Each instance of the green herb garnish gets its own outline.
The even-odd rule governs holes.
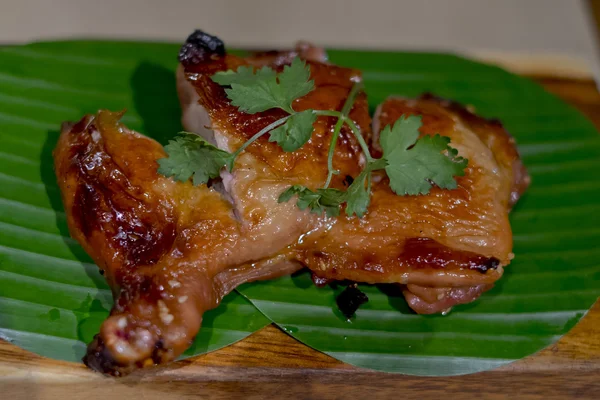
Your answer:
[[[429,193],[432,183],[443,189],[455,189],[457,184],[453,176],[462,176],[467,165],[467,159],[459,156],[457,150],[449,146],[450,138],[438,135],[418,138],[421,121],[420,117],[410,117],[406,118],[403,116],[391,126],[386,126],[381,133],[380,141],[383,152],[383,157],[386,161],[385,169],[390,179],[390,186],[395,193],[413,195]]]
[[[252,114],[274,108],[279,108],[293,115],[292,102],[310,92],[314,89],[314,83],[310,78],[310,69],[301,59],[295,58],[290,66],[285,66],[282,72],[278,74],[272,69],[265,66],[254,72],[252,67],[241,67],[236,71],[218,72],[212,77],[213,81],[223,86],[231,86],[225,91],[233,106],[238,107],[240,111]]]
[[[184,132],[164,148],[169,157],[157,161],[160,165],[159,173],[180,181],[186,181],[192,177],[194,185],[205,183],[210,179],[217,177],[224,166],[231,171],[236,157],[252,143],[266,133],[270,133],[269,141],[277,143],[285,152],[293,152],[302,147],[311,137],[314,123],[319,115],[338,118],[331,137],[328,158],[328,174],[324,187],[315,190],[299,185],[292,185],[280,195],[278,202],[286,202],[297,196],[297,207],[320,214],[324,212],[329,216],[338,216],[341,204],[346,204],[346,215],[362,217],[368,210],[371,191],[371,173],[376,170],[385,169],[390,181],[390,187],[398,195],[428,194],[433,184],[444,189],[453,189],[457,186],[454,176],[463,176],[468,160],[459,156],[457,150],[449,146],[450,139],[439,135],[419,137],[421,118],[417,116],[403,116],[392,126],[386,126],[381,133],[380,143],[383,150],[383,158],[373,159],[357,125],[348,116],[357,95],[362,89],[362,82],[355,83],[340,111],[308,109],[297,113],[292,106],[292,102],[314,90],[314,83],[310,78],[310,68],[298,57],[279,74],[266,66],[256,71],[251,67],[242,66],[235,71],[218,72],[212,77],[213,81],[223,86],[229,86],[225,91],[232,104],[241,111],[252,114],[275,108],[285,111],[288,115],[270,124],[258,132],[233,153],[220,150],[194,134]],[[366,166],[345,191],[329,188],[333,175],[338,174],[333,165],[333,158],[338,137],[344,124],[348,126],[360,145],[366,159]]]
[[[175,180],[182,181],[186,181],[193,176],[193,185],[199,185],[208,182],[209,179],[218,177],[223,166],[229,163],[232,154],[219,149],[206,141],[201,137],[195,134],[187,132],[180,132],[180,136],[170,141],[164,148],[169,157],[158,160],[159,165],[158,172],[168,177],[172,176]]]

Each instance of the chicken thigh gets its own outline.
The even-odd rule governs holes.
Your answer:
[[[350,116],[359,127],[373,154],[381,153],[378,138],[380,129],[393,123],[403,115],[418,115],[422,117],[421,136],[439,134],[449,137],[461,156],[470,159],[465,175],[457,178],[458,189],[446,190],[434,187],[428,195],[399,196],[392,192],[386,174],[379,170],[373,179],[371,204],[364,218],[341,216],[334,219],[324,217],[302,224],[302,240],[289,243],[294,257],[308,267],[320,281],[339,280],[374,283],[396,283],[401,285],[410,306],[419,313],[436,313],[475,299],[502,276],[503,269],[512,259],[512,234],[508,218],[509,211],[529,183],[529,177],[520,160],[514,140],[498,122],[479,117],[458,104],[427,95],[417,99],[388,98],[377,110],[372,134],[364,94],[352,109]],[[239,111],[229,103],[224,90],[210,79],[213,73],[249,64],[260,65],[254,58],[244,59],[226,53],[223,43],[217,38],[198,31],[190,36],[180,55],[181,66],[178,73],[178,88],[183,111],[183,123],[186,129],[198,132],[224,150],[233,151],[250,136],[281,116],[280,110],[249,115]],[[232,174],[224,172],[222,176],[237,212],[243,221],[267,214],[266,223],[289,221],[289,214],[280,212],[285,206],[277,203],[278,195],[291,184],[298,183],[314,189],[322,186],[327,172],[326,158],[328,138],[332,125],[326,118],[320,118],[309,143],[294,153],[285,153],[275,144],[263,138],[251,146]],[[309,108],[339,110],[353,83],[361,79],[360,73],[312,59],[308,62],[316,89],[293,104],[296,112]],[[357,176],[363,157],[349,133],[343,131],[342,141],[337,145],[333,167],[341,172],[331,186],[344,190],[344,182]],[[285,55],[268,59],[266,65],[278,69],[291,60]],[[253,202],[260,186],[260,202]]]

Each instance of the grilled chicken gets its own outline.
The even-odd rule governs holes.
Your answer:
[[[55,153],[55,167],[71,232],[104,272],[115,299],[113,310],[89,348],[84,361],[95,370],[114,375],[173,360],[187,348],[199,330],[204,312],[218,305],[222,297],[241,283],[287,275],[306,265],[320,281],[340,280],[401,285],[410,306],[419,313],[436,313],[460,303],[471,302],[501,277],[503,267],[510,262],[512,246],[508,212],[529,182],[512,139],[497,122],[483,120],[458,105],[428,96],[415,100],[390,98],[378,110],[372,128],[365,94],[360,94],[350,113],[375,155],[380,149],[377,141],[380,128],[407,114],[423,115],[422,135],[437,133],[450,137],[462,156],[469,158],[469,167],[454,191],[434,188],[428,196],[401,197],[391,192],[384,172],[373,177],[371,207],[363,219],[345,217],[330,218],[299,210],[293,202],[278,203],[278,197],[289,185],[300,184],[313,188],[322,187],[327,175],[327,156],[334,117],[318,117],[310,141],[294,153],[287,153],[264,137],[252,144],[236,160],[233,172],[222,171],[220,182],[197,186],[159,176],[156,160],[166,156],[160,144],[119,124],[120,114],[104,111],[64,125]],[[216,72],[251,64],[281,69],[296,56],[307,60],[316,89],[293,104],[294,110],[317,109],[340,110],[353,84],[361,78],[360,71],[327,64],[324,51],[303,43],[292,51],[259,53],[245,58],[227,54],[221,40],[197,30],[181,48],[177,82],[185,128],[203,136],[220,148],[232,152],[259,130],[283,116],[282,111],[273,110],[251,115],[242,113],[230,104],[223,89],[209,78]],[[330,186],[344,190],[349,179],[358,175],[365,161],[354,135],[342,128],[333,163],[338,171]]]
[[[435,313],[445,311],[454,305],[470,302],[492,287],[512,258],[512,235],[508,217],[509,211],[530,182],[521,162],[513,139],[498,122],[480,118],[458,104],[427,95],[417,99],[388,98],[377,110],[372,130],[364,95],[356,102],[350,113],[375,155],[380,153],[378,138],[380,128],[393,123],[402,115],[420,115],[423,119],[421,135],[440,134],[451,138],[452,144],[469,163],[465,176],[457,178],[458,188],[454,190],[435,188],[425,196],[398,196],[390,190],[388,178],[381,172],[373,178],[371,206],[363,219],[341,216],[334,219],[321,217],[317,220],[296,209],[297,218],[290,218],[289,209],[277,203],[278,195],[291,184],[298,183],[313,188],[322,187],[327,171],[326,158],[332,121],[320,117],[310,142],[295,153],[285,153],[265,137],[250,146],[232,174],[222,173],[226,191],[231,197],[242,223],[258,222],[264,227],[274,224],[277,228],[268,229],[272,241],[284,236],[295,258],[308,267],[318,279],[401,284],[410,307],[420,313]],[[209,78],[214,73],[248,64],[257,65],[256,58],[244,59],[227,54],[221,41],[201,31],[190,36],[180,55],[181,66],[178,72],[178,88],[183,110],[183,123],[186,129],[197,132],[223,149],[233,151],[253,134],[283,115],[278,110],[251,115],[239,112],[226,98],[224,90]],[[297,112],[307,108],[339,110],[353,82],[362,79],[359,72],[323,63],[321,58],[307,60],[317,89],[293,104]],[[350,134],[343,130],[333,166],[341,172],[331,186],[344,189],[344,177],[357,177],[363,156]],[[267,65],[277,69],[290,58],[285,54],[267,60]],[[301,227],[301,241],[297,234],[285,236],[293,219],[295,228]]]
[[[54,154],[56,171],[71,234],[80,243],[101,269],[113,291],[115,303],[110,316],[102,325],[100,332],[89,346],[84,362],[93,369],[113,375],[124,375],[138,368],[171,361],[188,348],[199,329],[204,311],[216,307],[224,296],[241,283],[261,279],[268,279],[289,274],[302,266],[283,253],[249,263],[256,256],[255,239],[250,232],[245,232],[235,217],[230,203],[218,192],[205,186],[193,186],[189,183],[177,183],[158,174],[156,160],[166,156],[162,147],[155,141],[129,130],[119,123],[120,114],[101,110],[97,115],[88,115],[76,124],[65,124]]]
[[[378,151],[377,139],[380,127],[392,124],[403,115],[422,115],[421,135],[440,134],[451,138],[451,143],[469,162],[464,176],[457,178],[458,189],[444,190],[434,187],[428,195],[412,196],[398,196],[390,190],[388,178],[383,173],[376,177],[372,186],[372,198],[368,213],[362,219],[339,217],[329,229],[308,235],[298,247],[301,261],[312,269],[318,277],[333,280],[349,279],[353,281],[375,283],[399,283],[411,308],[419,313],[429,314],[446,311],[454,305],[470,302],[492,287],[512,258],[512,235],[507,213],[528,185],[529,178],[520,160],[513,140],[498,122],[484,120],[455,103],[426,95],[418,99],[389,98],[376,111],[373,150]]]
[[[222,182],[209,187],[177,182],[157,174],[157,159],[167,157],[161,146],[155,141],[129,130],[118,122],[120,114],[101,111],[96,115],[88,115],[75,124],[65,123],[54,154],[56,172],[72,236],[79,241],[103,271],[113,291],[115,304],[110,317],[103,323],[100,332],[89,346],[84,362],[93,369],[113,375],[124,375],[138,368],[167,362],[176,358],[189,346],[200,328],[203,312],[218,305],[223,296],[241,283],[287,275],[302,267],[291,248],[302,235],[324,223],[320,217],[300,210],[292,203],[279,204],[276,197],[290,184],[310,181],[315,160],[326,167],[329,132],[335,122],[325,118],[317,122],[312,142],[296,153],[285,153],[269,142],[253,146],[237,160],[234,174],[223,174]],[[314,61],[322,77],[321,88],[303,100],[305,108],[340,108],[359,71],[323,65],[323,51],[301,44],[295,51],[257,54],[245,60],[232,57],[232,63],[282,66],[298,56]],[[199,107],[195,128],[203,132],[223,148],[232,149],[254,131],[280,117],[276,111],[251,118],[239,113],[231,116],[230,125],[223,124],[224,131],[233,132],[241,126],[240,135],[221,134],[215,123],[214,132],[205,130],[204,110]],[[335,159],[346,174],[357,174],[360,170],[355,160],[359,155],[359,145],[345,129],[340,136],[340,147],[345,151]],[[205,97],[226,113],[235,113],[216,84],[210,87],[219,95]],[[352,115],[370,125],[366,99],[362,94]],[[326,170],[315,169],[319,182],[325,180]]]
[[[226,54],[222,43],[219,39],[198,31],[189,38],[180,55],[181,65],[177,74],[179,95],[183,110],[182,122],[186,130],[198,133],[221,149],[232,152],[257,132],[285,115],[284,111],[276,109],[252,115],[240,112],[227,99],[223,88],[211,80],[211,76],[218,71],[234,69],[242,65],[269,66],[280,70],[297,55],[304,56],[311,70],[311,77],[315,83],[315,90],[295,102],[293,106],[296,111],[311,109],[337,110],[341,108],[355,81],[362,79],[360,71],[325,64],[322,52],[305,45],[292,52],[264,53],[246,58]],[[222,171],[221,175],[225,196],[230,199],[241,226],[255,241],[256,260],[298,243],[300,237],[311,231],[330,226],[334,221],[298,209],[293,202],[279,203],[278,196],[291,185],[298,184],[314,187],[321,187],[327,178],[327,160],[330,143],[330,134],[337,120],[331,117],[320,117],[315,124],[311,140],[296,152],[285,152],[276,144],[263,137],[248,147],[236,161],[233,172]],[[334,160],[335,166],[340,172],[331,183],[333,187],[343,188],[345,177],[359,175],[361,168],[358,161],[361,157],[360,146],[348,128],[344,127],[340,134]],[[361,128],[367,140],[371,135],[369,113],[365,95],[361,93],[349,114]],[[288,252],[295,253],[291,247]]]

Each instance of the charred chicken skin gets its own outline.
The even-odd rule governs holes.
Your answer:
[[[507,214],[527,186],[529,179],[510,136],[498,122],[484,120],[456,104],[429,96],[416,99],[390,98],[378,108],[372,125],[365,94],[360,94],[349,114],[374,153],[379,152],[379,130],[404,115],[422,115],[421,136],[439,133],[451,138],[453,146],[470,161],[464,176],[457,178],[457,190],[434,189],[426,196],[398,196],[390,190],[385,172],[373,177],[371,204],[364,218],[342,216],[331,218],[298,209],[294,202],[278,203],[279,195],[293,183],[313,188],[321,187],[327,176],[327,154],[335,118],[318,117],[310,141],[297,151],[287,153],[263,136],[237,158],[232,172],[222,171],[220,181],[194,187],[191,182],[176,182],[157,173],[157,160],[166,157],[162,145],[119,124],[120,114],[103,111],[74,123],[65,123],[54,154],[56,172],[72,236],[79,241],[103,271],[113,291],[116,304],[83,359],[92,369],[119,376],[144,367],[168,362],[179,356],[191,343],[200,328],[203,313],[217,306],[224,295],[243,282],[280,277],[307,266],[319,279],[400,284],[410,306],[418,313],[439,313],[457,304],[469,302],[493,286],[512,257],[512,236]],[[229,103],[223,88],[209,79],[214,73],[247,65],[282,68],[298,56],[309,64],[316,89],[292,104],[296,112],[307,109],[340,110],[354,82],[361,79],[360,71],[330,65],[322,50],[303,43],[292,51],[259,53],[245,58],[227,54],[221,40],[197,30],[181,48],[177,82],[185,129],[198,133],[223,150],[234,151],[252,135],[281,117],[281,111],[271,110],[251,115],[240,112]],[[359,175],[364,159],[356,139],[343,127],[333,161],[339,173],[330,186],[343,189],[348,179]]]

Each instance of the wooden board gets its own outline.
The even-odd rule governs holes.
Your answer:
[[[58,398],[113,399],[129,397],[136,399],[235,398],[370,398],[439,398],[446,396],[453,398],[488,398],[555,399],[571,397],[600,399],[600,302],[594,307],[573,330],[556,344],[535,355],[493,371],[455,377],[430,378],[372,372],[352,367],[307,347],[288,336],[273,326],[269,326],[238,343],[215,352],[176,363],[166,368],[143,371],[121,379],[108,378],[88,370],[84,365],[56,361],[39,357],[0,340],[0,399],[51,399]],[[536,79],[548,89],[583,111],[600,130],[600,95],[593,80],[544,77]]]

